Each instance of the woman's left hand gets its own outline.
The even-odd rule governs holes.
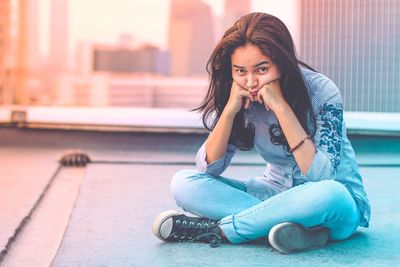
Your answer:
[[[257,98],[260,103],[263,103],[267,110],[271,110],[273,111],[278,107],[283,104],[287,102],[286,101],[283,96],[280,86],[279,80],[277,79],[266,84],[259,90],[257,94]]]

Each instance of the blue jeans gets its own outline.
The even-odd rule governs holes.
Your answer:
[[[335,180],[326,180],[318,182],[310,182],[299,185],[283,192],[278,192],[260,177],[256,177],[243,181],[236,180],[220,176],[216,177],[208,174],[191,170],[181,170],[174,175],[171,185],[171,190],[177,204],[184,210],[199,216],[220,220],[220,228],[231,243],[240,243],[266,237],[273,226],[283,222],[294,222],[308,227],[323,226],[330,229],[330,240],[344,240],[355,232],[359,224],[360,216],[355,201],[345,186]]]

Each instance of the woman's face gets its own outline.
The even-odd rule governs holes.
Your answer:
[[[248,90],[253,96],[257,95],[257,92],[266,84],[280,78],[280,71],[275,63],[267,56],[262,53],[260,49],[256,46],[251,44],[247,44],[247,45],[236,48],[231,56],[232,68],[232,74],[233,80],[246,90]]]

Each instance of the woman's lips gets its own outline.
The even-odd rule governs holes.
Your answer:
[[[259,91],[252,91],[254,92],[250,92],[250,93],[252,96],[256,96],[258,92]]]

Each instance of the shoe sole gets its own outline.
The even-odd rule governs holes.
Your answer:
[[[324,233],[315,233],[315,236],[308,236],[307,232],[307,228],[302,228],[302,226],[294,223],[289,222],[285,222],[276,225],[272,227],[268,236],[268,239],[272,247],[278,251],[284,254],[289,254],[295,252],[312,249],[321,247],[325,245],[328,238],[328,233],[325,239]],[[274,238],[277,234],[277,232],[284,228],[289,226],[290,227],[295,227],[298,232],[299,236],[304,236],[304,243],[302,247],[299,247],[294,250],[283,250],[280,245],[276,243]],[[314,235],[310,230],[309,235]]]
[[[276,243],[274,238],[273,237],[277,234],[275,233],[283,227],[288,225],[292,225],[292,223],[286,222],[285,223],[281,223],[276,225],[272,227],[268,235],[268,239],[271,246],[277,250],[282,253],[286,254],[288,253],[279,249],[280,246]]]
[[[164,241],[165,241],[165,238],[161,236],[161,232],[160,230],[163,223],[170,218],[176,215],[180,215],[182,214],[174,210],[168,210],[161,213],[156,217],[154,222],[152,226],[152,231],[155,236]]]

